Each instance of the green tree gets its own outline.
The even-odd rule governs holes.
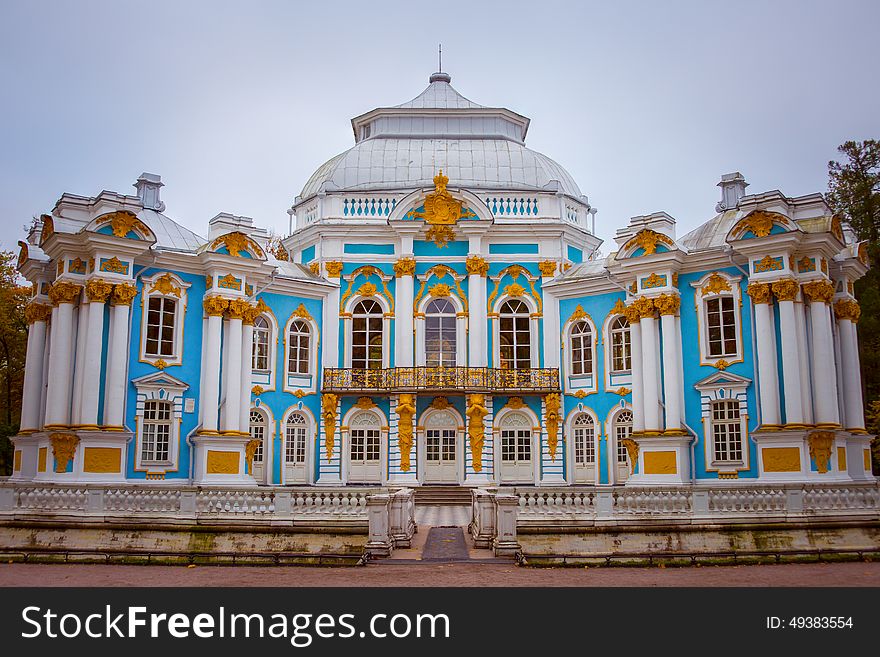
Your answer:
[[[867,251],[872,267],[864,277],[855,283],[855,295],[861,306],[859,329],[860,357],[865,390],[866,406],[869,410],[869,424],[876,424],[876,413],[880,406],[880,265],[880,168],[880,143],[876,140],[866,140],[862,142],[848,141],[838,147],[841,160],[828,162],[829,182],[829,193],[827,198],[831,206],[852,229],[860,241],[867,241]],[[878,455],[878,444],[875,439],[874,450],[874,472],[880,472],[880,459]]]
[[[13,449],[9,438],[17,433],[19,428],[28,326],[25,317],[25,308],[30,296],[30,287],[21,285],[20,276],[16,269],[16,257],[12,252],[4,251],[0,253],[0,474],[11,474]]]

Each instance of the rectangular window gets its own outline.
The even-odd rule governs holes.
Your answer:
[[[375,462],[379,461],[380,455],[380,431],[377,429],[369,429],[365,430],[351,430],[351,440],[350,457],[352,462]]]
[[[167,462],[169,458],[171,431],[171,404],[167,402],[148,400],[144,405],[141,456],[142,462]]]
[[[146,331],[145,354],[150,357],[174,357],[176,309],[176,300],[164,297],[150,297],[148,301]]]
[[[707,300],[706,305],[708,348],[708,356],[716,358],[727,356],[734,356],[738,354],[734,305],[734,298],[730,296],[722,296]]]
[[[531,432],[527,430],[502,430],[501,435],[502,461],[512,463],[527,463],[531,461]]]
[[[719,462],[743,462],[743,442],[739,400],[726,400],[712,402],[712,417],[711,421],[714,450],[714,461]]]

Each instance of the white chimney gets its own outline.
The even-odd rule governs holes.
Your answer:
[[[723,174],[720,182],[716,185],[722,188],[722,199],[716,206],[716,212],[722,212],[736,208],[739,201],[745,194],[745,189],[748,185],[741,173],[737,172]]]
[[[163,185],[160,175],[147,173],[142,173],[139,177],[134,185],[136,188],[138,197],[141,201],[144,208],[154,210],[161,213],[165,210],[165,205],[160,198],[160,189]]]

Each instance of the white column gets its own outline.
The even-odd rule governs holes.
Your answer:
[[[812,382],[815,422],[817,426],[836,426],[840,423],[833,341],[831,329],[830,299],[833,294],[833,284],[824,282],[816,282],[803,285],[805,294],[810,297],[810,316],[812,339],[811,349],[812,367]]]
[[[631,366],[633,421],[633,432],[642,433],[645,428],[644,405],[644,388],[642,364],[642,346],[640,318],[635,308],[629,307],[627,311],[627,317],[629,321],[631,346]],[[608,459],[616,459],[616,454],[611,454]],[[617,467],[613,465],[612,470]]]
[[[683,394],[681,383],[679,379],[680,348],[676,326],[676,314],[679,304],[679,297],[666,297],[676,300],[661,308],[661,318],[663,361],[663,380],[665,419],[666,431],[677,432],[681,431],[681,405]]]
[[[768,283],[752,283],[747,290],[752,299],[755,316],[755,325],[759,381],[759,396],[761,412],[761,423],[763,427],[772,427],[780,425],[780,414],[778,376],[773,312],[770,303],[770,288]]]
[[[82,288],[78,285],[63,281],[54,283],[49,295],[55,305],[52,313],[51,344],[49,363],[45,427],[49,429],[56,428],[67,428],[70,422],[71,398],[73,366],[73,305],[79,296]]]
[[[324,300],[322,310],[323,320],[322,324],[323,334],[323,368],[336,368],[344,366],[344,361],[340,363],[340,355],[338,349],[338,343],[340,326],[339,308],[340,300],[339,287],[332,289]],[[336,279],[338,283],[338,273]]]
[[[781,341],[783,380],[783,388],[785,392],[785,425],[803,425],[805,421],[801,393],[803,379],[800,364],[800,356],[798,352],[797,327],[795,301],[800,286],[794,279],[785,279],[772,283],[772,290],[778,301]]]
[[[806,424],[810,424],[814,423],[811,391],[810,387],[807,383],[810,369],[809,360],[809,353],[806,326],[806,303],[795,303],[795,318],[797,327],[798,353],[802,381],[800,388],[804,422]]]
[[[486,367],[488,363],[488,343],[487,336],[488,326],[486,302],[486,276],[488,272],[488,264],[480,255],[470,255],[467,261],[468,280],[469,320],[468,366],[473,367]]]
[[[555,295],[549,292],[542,285],[543,299],[543,353],[544,359],[543,368],[560,368],[560,332],[559,303]],[[543,277],[545,281],[552,280],[552,277]]]
[[[89,300],[89,307],[87,327],[87,334],[85,338],[85,354],[83,359],[85,375],[82,382],[82,394],[80,423],[84,428],[98,429],[98,411],[104,330],[104,310],[105,304],[113,289],[111,284],[94,278],[86,284],[86,294]]]
[[[850,300],[851,308],[855,308],[857,312],[846,314],[840,311],[838,322],[842,359],[843,387],[845,403],[845,412],[848,430],[856,429],[860,432],[864,430],[864,413],[856,326],[858,303]]]
[[[253,338],[254,329],[253,322],[257,316],[249,311],[245,316],[242,325],[241,350],[239,420],[238,430],[243,434],[250,434],[250,412],[251,402]],[[264,465],[266,462],[266,450],[264,445]],[[264,440],[269,441],[268,435]]]
[[[654,317],[643,312],[640,323],[641,329],[643,388],[643,399],[645,423],[645,431],[652,432],[663,430],[659,409],[659,393],[657,375],[660,365],[657,349],[657,330],[656,321]]]
[[[457,314],[456,319],[456,365],[462,367],[467,366],[467,330],[468,314],[463,312]]]
[[[242,354],[242,319],[240,315],[236,314],[227,319],[225,339],[226,358],[224,362],[225,395],[224,412],[224,421],[221,429],[221,433],[230,432],[238,433],[240,429],[241,412]]]
[[[397,276],[396,283],[395,306],[395,367],[412,367],[414,363],[413,309],[415,260],[409,257],[404,257],[395,264],[394,269]]]
[[[22,398],[21,428],[19,433],[37,431],[42,425],[40,414],[43,380],[45,346],[47,334],[47,322],[51,312],[51,307],[43,304],[34,304],[27,306],[26,315],[30,322],[27,345]]]
[[[73,388],[71,394],[71,407],[69,424],[73,427],[77,427],[81,424],[82,408],[82,395],[86,377],[85,364],[86,342],[88,331],[89,304],[82,301],[78,307],[74,309],[74,316],[73,323],[76,327],[75,337],[73,339],[73,359],[74,363],[73,374]]]
[[[205,311],[208,315],[204,348],[205,352],[205,362],[204,385],[201,391],[201,398],[200,403],[202,414],[202,423],[201,434],[218,434],[218,429],[220,373],[221,359],[221,335],[223,320],[222,314],[228,304],[227,300],[217,297],[207,297],[204,302]]]
[[[137,294],[137,286],[130,284],[116,284],[113,289],[108,348],[105,393],[104,417],[103,422],[106,428],[112,430],[122,430],[124,423],[124,412],[126,393],[128,388],[126,376],[129,353],[129,335],[130,307],[133,299]]]

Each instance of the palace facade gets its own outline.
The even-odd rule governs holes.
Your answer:
[[[441,484],[502,485],[710,484],[717,480],[844,482],[873,479],[862,400],[853,284],[867,269],[865,246],[855,242],[818,193],[790,199],[777,190],[749,195],[740,173],[722,176],[716,213],[687,235],[677,236],[675,219],[663,212],[635,217],[617,231],[611,255],[600,255],[594,209],[565,168],[524,145],[530,119],[512,111],[475,104],[454,90],[446,73],[435,73],[425,91],[408,103],[373,110],[352,119],[355,146],[318,167],[290,208],[290,231],[279,249],[250,218],[223,213],[210,220],[205,237],[166,216],[159,175],[142,174],[134,196],[105,191],[92,198],[65,193],[21,243],[19,270],[33,284],[21,429],[15,439],[13,480],[44,482],[166,482],[249,485]]]

